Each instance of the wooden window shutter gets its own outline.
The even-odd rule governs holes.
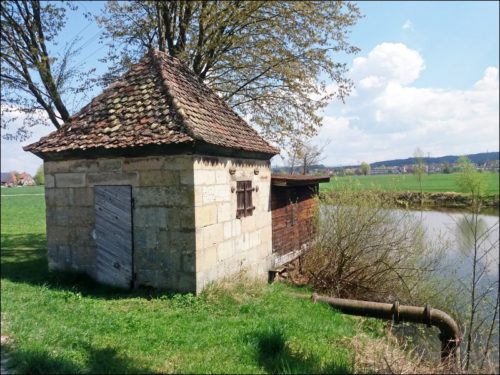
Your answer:
[[[251,216],[255,208],[253,205],[252,194],[253,190],[251,181],[237,181],[237,186],[236,190],[237,198],[237,210],[236,217],[238,218],[242,217]]]
[[[237,187],[236,191],[237,199],[237,210],[236,217],[239,218],[245,214],[245,181],[237,181]]]
[[[255,208],[252,203],[252,194],[253,190],[251,181],[245,181],[245,216],[251,216],[254,209]]]

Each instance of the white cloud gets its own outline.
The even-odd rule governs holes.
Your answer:
[[[418,52],[409,48],[401,43],[383,43],[378,45],[369,53],[367,57],[359,57],[354,59],[352,68],[350,73],[355,82],[360,82],[364,80],[366,87],[366,80],[376,81],[378,87],[387,82],[394,82],[402,84],[408,84],[414,82],[425,68],[424,60]],[[363,85],[356,85],[361,88]]]
[[[384,77],[372,75],[367,77],[360,80],[359,84],[360,88],[366,89],[377,88],[383,86],[384,82]]]
[[[422,55],[400,43],[382,43],[369,52],[367,56],[355,59],[350,74],[357,87],[357,97],[349,97],[345,105],[340,108],[336,102],[327,109],[323,127],[317,139],[331,138],[328,158],[324,163],[333,165],[344,164],[356,164],[362,161],[373,162],[379,160],[410,157],[417,146],[435,156],[499,150],[499,76],[497,67],[487,67],[482,75],[478,74],[478,81],[467,90],[452,90],[435,87],[420,88],[411,85],[417,80],[425,66]]]
[[[402,26],[402,29],[405,30],[409,30],[413,31],[414,30],[414,26],[412,22],[408,19],[407,19]]]
[[[486,92],[488,91],[492,91],[492,93],[499,90],[499,72],[498,68],[492,67],[488,67],[485,71],[483,78],[477,82],[474,86],[475,89]]]

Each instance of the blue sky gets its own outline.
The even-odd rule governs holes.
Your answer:
[[[494,151],[499,150],[499,106],[498,95],[499,41],[499,2],[374,2],[357,2],[364,17],[352,29],[350,41],[362,50],[356,55],[339,56],[350,68],[350,76],[356,88],[345,104],[335,101],[325,109],[323,125],[315,142],[320,143],[329,140],[324,163],[328,165],[344,165],[412,156],[417,147],[433,156]],[[79,9],[70,15],[66,28],[62,34],[68,41],[77,34],[81,36],[81,61],[88,67],[98,67],[100,72],[105,72],[105,66],[97,60],[105,56],[106,47],[99,43],[99,28],[83,16],[83,12],[98,12],[105,3],[78,1]],[[2,171],[14,169],[33,173],[42,162],[37,157],[23,152],[19,143],[2,141]],[[29,143],[52,130],[48,128],[35,129]],[[275,157],[274,163],[282,164],[280,157]],[[101,90],[96,88],[94,95]]]
[[[402,2],[358,2],[364,16],[352,31],[351,41],[362,49],[360,54],[364,54],[382,42],[400,42],[424,55],[427,67],[415,83],[415,87],[437,87],[453,89],[466,89],[476,82],[476,72],[482,72],[486,66],[498,66],[499,56],[499,2],[419,2],[406,1]]]

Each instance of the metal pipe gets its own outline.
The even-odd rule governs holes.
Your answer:
[[[440,310],[431,308],[427,305],[423,307],[400,305],[398,301],[393,304],[366,301],[345,299],[323,296],[313,293],[312,298],[313,302],[325,302],[344,313],[354,315],[371,317],[390,320],[394,320],[396,324],[401,321],[427,324],[429,326],[435,326],[439,328],[440,332],[439,338],[441,342],[441,357],[442,361],[448,363],[458,369],[460,360],[460,331],[458,326],[454,320],[446,313]]]

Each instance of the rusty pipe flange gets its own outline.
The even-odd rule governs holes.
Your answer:
[[[431,308],[429,304],[426,304],[424,308],[424,314],[425,322],[428,327],[430,327],[432,326],[431,321]]]

